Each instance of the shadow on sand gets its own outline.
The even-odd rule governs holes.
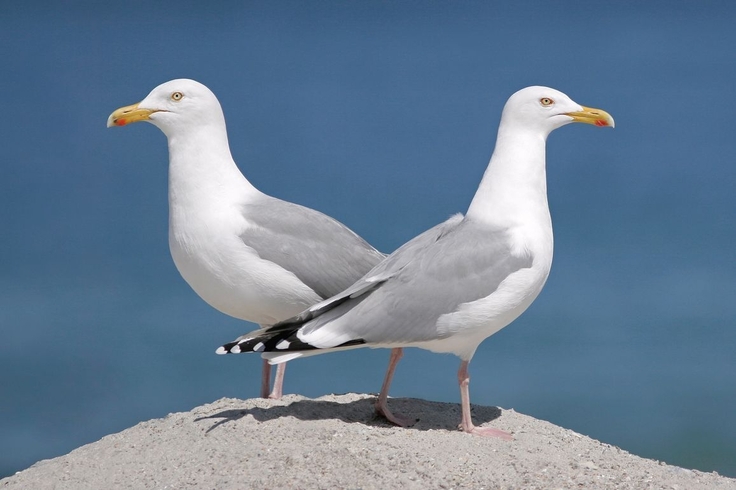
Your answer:
[[[345,403],[323,400],[304,399],[295,401],[287,405],[275,405],[268,407],[260,407],[224,410],[214,414],[198,418],[194,421],[217,420],[206,432],[209,432],[224,424],[250,415],[259,422],[264,422],[285,417],[293,417],[304,421],[327,420],[340,420],[347,423],[356,423],[370,426],[389,427],[394,426],[382,417],[376,415],[374,411],[375,398],[371,397]],[[417,419],[417,422],[408,430],[441,430],[456,431],[461,417],[461,409],[459,404],[442,403],[410,398],[391,398],[388,406],[393,412]],[[472,406],[472,414],[475,425],[480,425],[494,420],[501,416],[501,411],[498,407]]]

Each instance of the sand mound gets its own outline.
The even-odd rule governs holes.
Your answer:
[[[282,401],[223,399],[188,411],[149,421],[77,449],[64,456],[41,462],[0,482],[0,489],[67,489],[294,488],[426,489],[431,488],[541,488],[736,489],[736,480],[709,473],[688,470],[645,459],[560,427],[508,410],[478,406],[472,407],[475,424],[489,423],[514,435],[513,442],[458,433],[455,427],[460,418],[459,405],[410,399],[392,399],[389,404],[394,411],[420,419],[414,427],[407,429],[392,427],[372,415],[373,396],[351,394],[325,396],[314,400],[295,395],[286,395]]]

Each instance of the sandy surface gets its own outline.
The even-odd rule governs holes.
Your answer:
[[[392,410],[420,419],[412,429],[393,428],[372,415],[372,396],[349,394],[327,396],[314,400],[295,395],[286,395],[282,401],[224,399],[184,412],[145,422],[77,449],[64,456],[41,462],[0,482],[0,489],[72,489],[289,488],[411,489],[496,488],[592,489],[599,488],[664,489],[736,489],[736,480],[709,473],[688,470],[645,459],[560,427],[510,410],[473,406],[475,424],[490,424],[513,434],[513,442],[464,434],[454,429],[460,418],[459,405],[408,399],[390,399]]]

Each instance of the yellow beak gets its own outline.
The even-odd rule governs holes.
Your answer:
[[[109,117],[107,121],[107,127],[118,126],[122,126],[136,122],[149,120],[151,114],[159,111],[155,109],[143,109],[138,107],[139,103],[128,106],[122,107],[114,111]]]
[[[591,108],[583,106],[583,110],[578,112],[571,112],[564,114],[573,118],[573,121],[578,122],[595,125],[601,127],[615,127],[614,120],[610,114],[603,110],[594,108]]]

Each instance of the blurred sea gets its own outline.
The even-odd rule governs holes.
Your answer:
[[[553,270],[545,289],[526,314],[480,346],[470,366],[472,403],[512,408],[653,459],[736,477],[736,195],[736,147],[733,136],[736,4],[728,2],[557,3],[409,2],[229,2],[211,6],[188,1],[128,4],[5,2],[0,7],[0,89],[4,95],[0,142],[0,477],[151,418],[225,397],[257,397],[260,358],[252,356],[215,356],[214,348],[253,327],[213,311],[188,288],[173,266],[167,244],[167,149],[164,135],[148,124],[107,131],[104,121],[113,109],[142,99],[156,84],[185,76],[206,83],[218,96],[225,110],[234,157],[247,177],[264,192],[321,210],[342,221],[386,253],[453,213],[465,211],[491,154],[502,106],[509,95],[521,87],[538,83],[561,89],[579,103],[608,110],[617,119],[615,131],[570,126],[553,133],[548,143],[548,187],[556,238]],[[378,392],[389,352],[362,350],[301,360],[287,370],[286,391],[312,396],[335,392]],[[399,366],[391,395],[459,403],[455,358],[410,349]]]

